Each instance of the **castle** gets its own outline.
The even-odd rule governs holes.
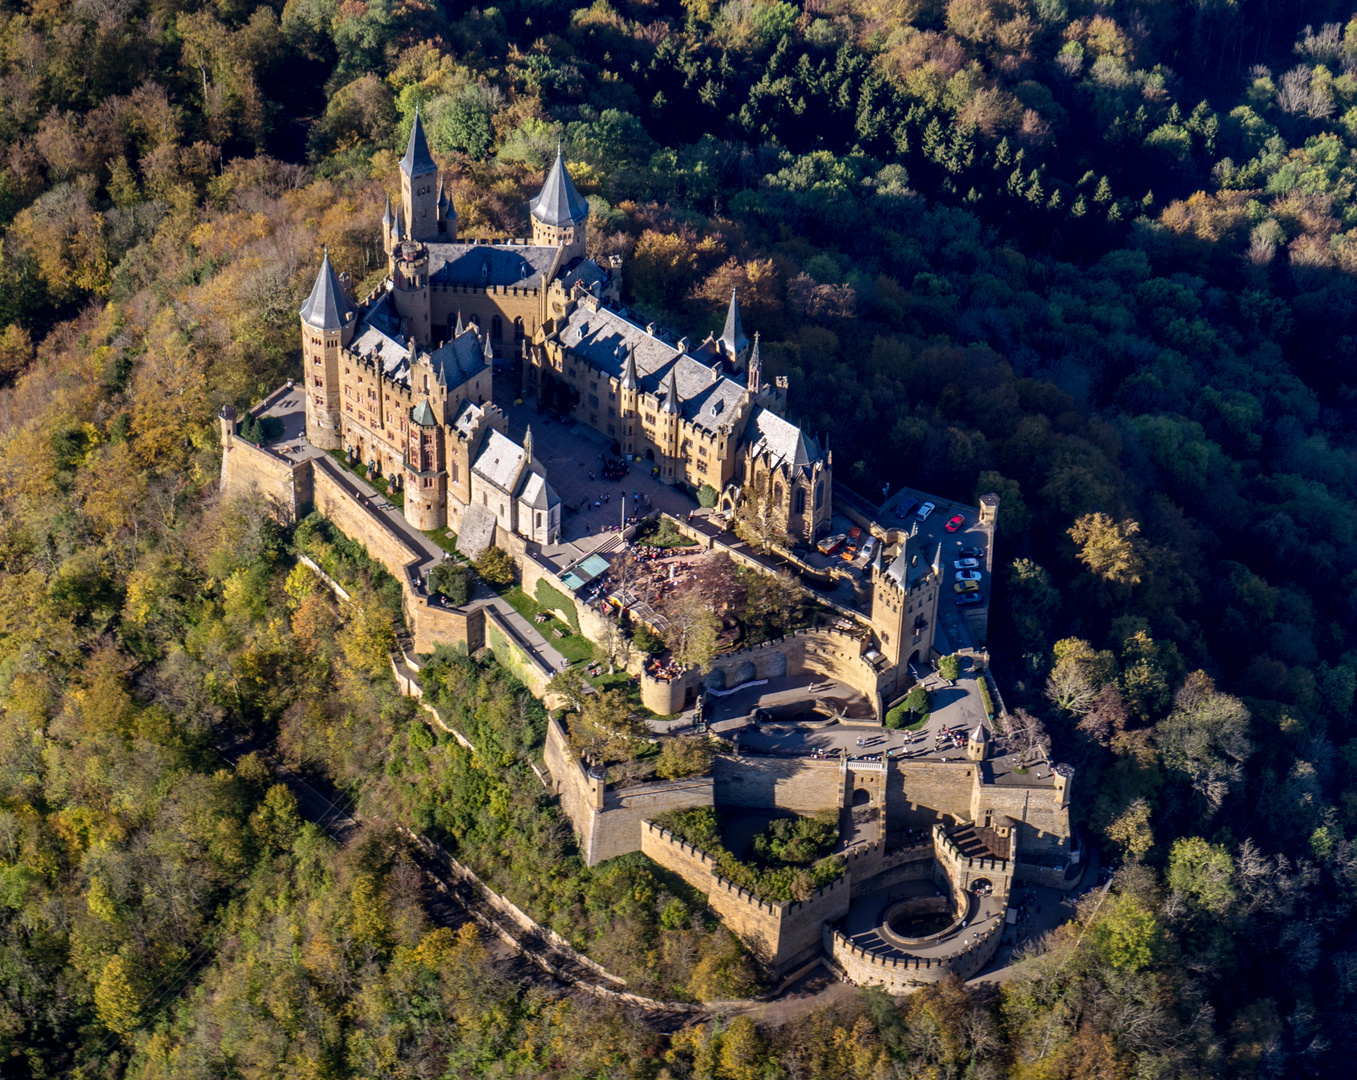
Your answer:
[[[389,276],[360,303],[326,256],[301,314],[307,432],[313,446],[346,452],[403,493],[406,518],[419,529],[460,531],[469,506],[490,512],[501,530],[547,545],[559,540],[562,508],[530,446],[511,442],[503,413],[491,399],[495,363],[520,366],[520,391],[608,436],[615,452],[649,464],[661,482],[718,491],[723,510],[732,511],[748,486],[779,512],[792,536],[809,542],[827,530],[832,504],[832,455],[785,417],[787,380],[765,381],[757,340],[747,340],[733,293],[723,334],[691,349],[686,338],[672,344],[651,324],[641,326],[621,305],[621,259],[594,260],[586,255],[588,207],[570,178],[560,150],[539,194],[530,202],[531,238],[491,243],[457,241],[457,214],[430,153],[418,112],[401,163],[401,205],[381,219]]]

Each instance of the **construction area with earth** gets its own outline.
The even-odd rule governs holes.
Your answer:
[[[584,257],[586,209],[559,157],[532,209],[532,241],[457,243],[455,209],[445,197],[417,119],[403,164],[403,204],[382,223],[390,274],[362,301],[326,258],[302,313],[305,383],[284,385],[244,415],[221,409],[223,492],[262,495],[286,523],[316,511],[388,569],[401,585],[406,636],[392,667],[404,691],[418,695],[422,660],[439,645],[489,651],[550,709],[540,774],[572,825],[588,866],[636,851],[683,878],[774,976],[787,977],[822,963],[843,979],[897,993],[944,978],[992,976],[1021,938],[1020,909],[1051,908],[1084,883],[1090,869],[1070,824],[1074,774],[1015,728],[990,673],[985,643],[998,497],[967,508],[921,492],[898,491],[876,506],[833,481],[828,439],[815,439],[785,419],[786,379],[767,383],[733,296],[723,336],[695,346],[634,320],[619,303],[620,260],[601,266]],[[758,643],[724,642],[698,663],[633,644],[666,631],[660,598],[680,596],[703,559],[725,558],[744,574],[774,575],[804,591],[809,623]],[[609,675],[631,678],[649,744],[701,745],[700,765],[665,779],[631,773],[571,737],[563,675],[582,664],[566,654],[565,629],[607,651]],[[538,615],[482,586],[454,604],[434,585],[443,567],[501,552]],[[635,567],[638,538],[661,529],[675,555]],[[581,678],[573,683],[584,696],[605,692]],[[782,876],[747,870],[762,861]]]

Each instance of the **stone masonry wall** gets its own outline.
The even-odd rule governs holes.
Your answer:
[[[822,923],[843,917],[848,911],[850,892],[848,876],[818,890],[805,902],[775,902],[763,901],[719,876],[712,861],[704,854],[650,822],[643,825],[642,851],[660,865],[677,873],[696,888],[707,892],[709,905],[729,929],[738,936],[766,963],[776,969],[786,969],[816,950],[820,941]]]
[[[712,778],[708,776],[663,781],[620,789],[607,787],[604,780],[590,777],[571,747],[561,724],[552,717],[548,722],[544,757],[563,810],[572,822],[587,864],[592,866],[611,858],[641,849],[643,821],[670,811],[712,805]]]
[[[717,806],[756,808],[775,808],[806,814],[828,809],[841,810],[846,800],[847,778],[843,765],[836,760],[792,759],[739,757],[716,755],[713,761],[714,797]]]
[[[970,763],[894,761],[887,781],[887,819],[900,821],[909,810],[926,808],[951,817],[956,821],[970,820],[973,788],[977,785],[976,766]]]
[[[1020,823],[1015,831],[1020,839],[1023,858],[1045,862],[1063,862],[1069,850],[1070,823],[1068,806],[1064,804],[1061,793],[1048,787],[1013,787],[990,784],[976,788],[973,799],[973,819],[980,822],[990,813],[997,820],[1005,815]]]
[[[245,442],[236,436],[223,448],[221,488],[227,496],[245,495],[254,490],[263,496],[279,519],[285,522],[295,521],[302,506],[312,498],[309,464],[296,465],[269,451]]]
[[[886,958],[860,948],[844,935],[827,924],[823,928],[823,946],[825,952],[850,981],[860,986],[880,986],[890,994],[903,994],[923,985],[938,982],[953,973],[965,980],[978,973],[997,951],[1001,939],[1002,923],[995,923],[981,933],[980,939],[968,945],[958,953],[942,958]]]

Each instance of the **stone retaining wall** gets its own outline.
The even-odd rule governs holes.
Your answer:
[[[861,986],[879,986],[891,994],[903,994],[925,985],[938,982],[953,974],[965,980],[978,973],[993,956],[1000,945],[1002,926],[1002,920],[989,926],[976,941],[969,943],[957,953],[941,958],[917,957],[886,957],[860,948],[842,933],[827,924],[823,929],[823,948],[835,967],[852,982]]]
[[[744,941],[766,964],[779,971],[795,963],[803,962],[808,952],[813,952],[820,940],[822,924],[847,915],[850,897],[849,876],[844,876],[818,890],[804,902],[764,901],[721,877],[709,856],[648,821],[643,824],[642,852],[662,866],[680,875],[695,888],[707,892],[709,905],[727,927]]]

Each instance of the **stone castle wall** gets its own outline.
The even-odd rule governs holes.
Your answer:
[[[823,928],[823,950],[850,981],[860,986],[880,986],[890,994],[904,994],[925,985],[938,982],[953,974],[965,980],[979,972],[997,951],[1001,939],[1002,923],[995,923],[980,933],[980,938],[950,956],[938,958],[893,958],[880,956],[859,947],[843,934],[827,924]]]
[[[707,893],[709,905],[729,929],[746,942],[761,960],[777,970],[787,970],[819,949],[822,924],[847,915],[850,897],[849,876],[845,876],[818,890],[804,902],[780,902],[764,901],[719,876],[713,862],[706,855],[650,822],[643,824],[641,851],[658,864],[680,875],[694,887]]]
[[[713,762],[714,797],[716,805],[745,808],[774,808],[802,814],[811,814],[823,810],[840,810],[845,804],[849,781],[844,766],[837,760],[792,759],[715,755]]]
[[[727,688],[748,680],[811,673],[843,682],[862,693],[872,705],[878,719],[880,715],[879,674],[862,656],[862,643],[857,636],[832,629],[801,630],[765,643],[718,656],[712,663],[711,670],[724,673]],[[682,710],[707,682],[710,674],[693,668],[671,681],[658,680],[644,673],[640,679],[643,704],[652,711],[662,715],[671,715]]]
[[[227,495],[244,495],[256,490],[268,503],[279,520],[290,523],[297,520],[303,507],[313,499],[311,468],[308,463],[294,464],[271,451],[243,441],[236,435],[223,447],[221,489]]]
[[[886,784],[887,818],[895,821],[910,820],[911,812],[932,811],[937,819],[944,815],[953,819],[953,823],[970,819],[973,791],[977,783],[976,765],[971,763],[892,761]]]
[[[712,778],[708,776],[662,781],[619,789],[607,787],[603,779],[591,777],[569,745],[567,737],[559,722],[552,718],[548,722],[544,757],[563,809],[573,824],[587,865],[593,866],[607,859],[642,849],[642,826],[646,820],[671,811],[713,805]]]

